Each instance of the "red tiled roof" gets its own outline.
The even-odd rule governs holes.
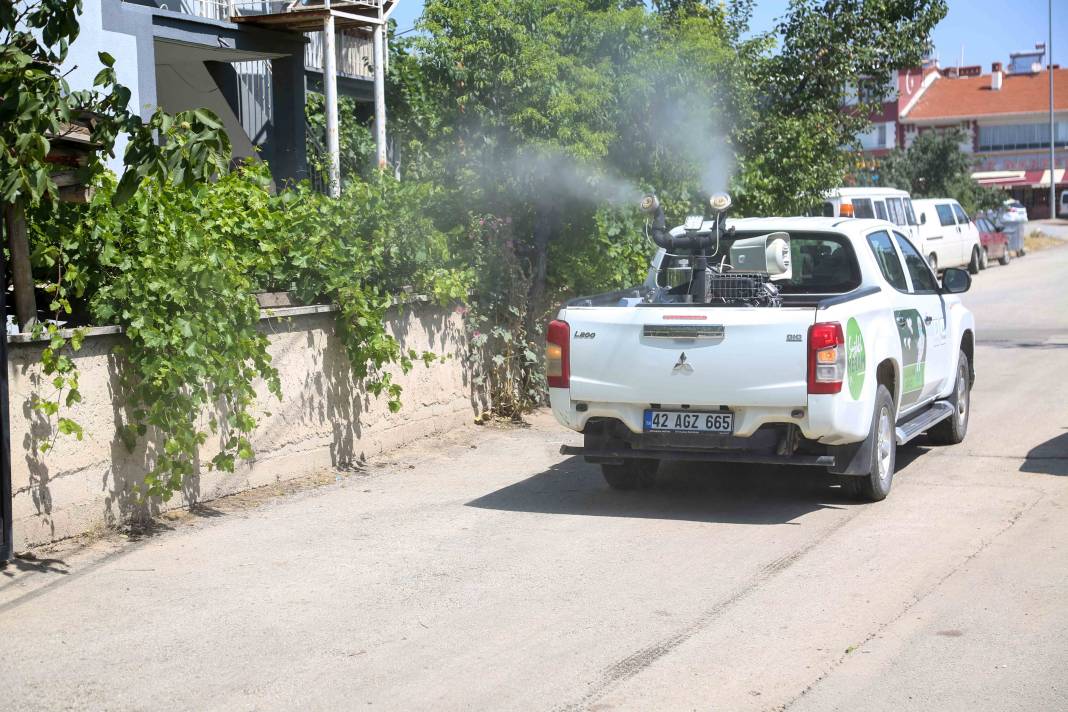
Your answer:
[[[991,74],[986,74],[975,77],[951,78],[941,77],[935,80],[907,114],[904,120],[922,120],[944,118],[971,118],[1001,114],[1037,113],[1048,111],[1049,99],[1048,71],[1043,70],[1034,74],[1004,74],[1001,90],[991,90]],[[1068,110],[1068,69],[1054,69],[1054,111]]]

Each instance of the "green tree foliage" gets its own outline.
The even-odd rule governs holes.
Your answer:
[[[117,81],[112,56],[100,53],[102,66],[91,89],[73,91],[58,70],[79,33],[80,0],[18,0],[0,3],[0,183],[0,203],[36,205],[41,199],[54,200],[58,194],[47,159],[53,137],[62,136],[75,120],[89,120],[92,141],[99,149],[91,153],[82,177],[88,183],[103,167],[103,159],[111,154],[118,135],[125,134],[129,139],[124,157],[127,168],[114,198],[119,202],[130,197],[140,181],[148,177],[172,181],[184,186],[206,179],[225,164],[229,156],[229,141],[218,118],[204,109],[172,116],[158,109],[146,123],[128,106],[132,92]],[[162,134],[167,140],[156,142],[156,134]]]
[[[54,141],[70,132],[74,124],[88,125],[91,145],[77,174],[82,183],[91,184],[104,169],[104,159],[111,155],[120,134],[128,138],[124,159],[126,171],[110,198],[116,205],[129,199],[145,179],[188,188],[226,167],[230,150],[229,140],[218,119],[208,110],[196,110],[172,116],[158,109],[146,123],[128,105],[132,92],[117,81],[113,58],[105,52],[98,55],[102,65],[90,89],[72,90],[58,70],[79,32],[80,0],[20,0],[0,3],[0,207],[9,216],[21,216],[7,224],[20,224],[24,210],[55,208],[60,194],[52,173],[57,169],[50,159]],[[81,336],[67,341],[52,324],[44,328],[39,322],[32,327],[36,336],[46,332],[49,340],[42,356],[45,374],[55,388],[54,397],[38,397],[33,406],[47,417],[57,415],[61,399],[69,405],[80,399],[76,369],[65,349],[69,345],[77,349]],[[18,256],[30,253],[23,231],[15,230],[5,240],[11,247],[15,271],[28,277],[19,298],[23,312],[33,301],[33,280],[29,278],[31,266]],[[61,260],[58,282],[46,288],[51,294],[50,310],[58,317],[71,309],[62,283],[66,279],[80,279],[83,265]],[[59,418],[58,429],[81,437],[81,427],[67,418]]]
[[[356,102],[350,96],[338,96],[340,166],[342,181],[351,177],[368,178],[372,172],[375,149],[374,138],[368,125],[359,118]],[[310,169],[316,174],[317,182],[326,185],[328,178],[328,158],[326,150],[325,99],[323,94],[309,91],[306,95],[305,113],[308,126],[307,151]]]
[[[971,139],[961,129],[924,131],[917,136],[907,150],[895,150],[878,164],[879,180],[881,184],[907,190],[915,197],[928,198],[954,198],[970,214],[984,208],[996,207],[1004,197],[1001,191],[979,186],[970,176],[974,166],[974,156],[964,151],[961,146]]]
[[[794,0],[772,36],[747,37],[752,1],[635,3],[598,0],[506,0],[490,4],[469,0],[432,0],[426,4],[419,37],[396,47],[393,95],[401,98],[400,122],[393,129],[401,144],[415,146],[406,172],[456,189],[435,206],[461,226],[470,214],[506,219],[516,260],[507,269],[519,269],[529,290],[515,306],[522,312],[524,346],[538,351],[543,317],[565,296],[628,286],[640,281],[649,252],[634,203],[643,190],[656,189],[673,220],[702,207],[710,192],[730,188],[742,214],[795,214],[813,206],[825,190],[840,184],[851,165],[849,150],[895,69],[919,63],[932,26],[946,14],[942,0]],[[842,111],[858,82],[864,85],[863,101],[853,111]],[[475,296],[503,293],[486,277]],[[485,313],[511,314],[487,295]]]
[[[822,192],[841,183],[853,160],[842,148],[855,145],[857,136],[869,127],[868,117],[893,88],[894,71],[919,64],[929,46],[928,37],[934,25],[946,15],[946,3],[939,0],[791,0],[788,11],[776,29],[782,40],[779,51],[758,60],[753,66],[761,100],[760,117],[751,126],[739,127],[744,156],[737,180],[738,196],[743,209],[755,214],[802,214],[818,204]],[[854,104],[852,110],[842,110],[848,104]]]

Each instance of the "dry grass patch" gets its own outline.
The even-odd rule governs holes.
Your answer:
[[[1027,252],[1033,252],[1067,245],[1066,241],[1053,237],[1039,230],[1033,230],[1024,237],[1024,246]]]

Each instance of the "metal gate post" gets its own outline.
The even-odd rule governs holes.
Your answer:
[[[7,319],[7,267],[4,252],[0,244],[0,566],[9,560],[13,553],[11,462],[8,391]]]

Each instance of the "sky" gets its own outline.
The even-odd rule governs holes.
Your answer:
[[[1046,42],[1048,37],[1048,0],[949,0],[949,12],[933,32],[935,50],[942,66],[957,66],[963,49],[964,66],[980,64],[986,74],[994,61],[1008,62],[1010,52],[1032,49],[1036,42]],[[1068,0],[1054,0],[1053,61],[1062,66],[1068,66]],[[751,27],[756,32],[772,29],[776,19],[784,14],[789,0],[757,0]],[[411,28],[422,11],[423,0],[399,0],[394,14],[400,33]]]

